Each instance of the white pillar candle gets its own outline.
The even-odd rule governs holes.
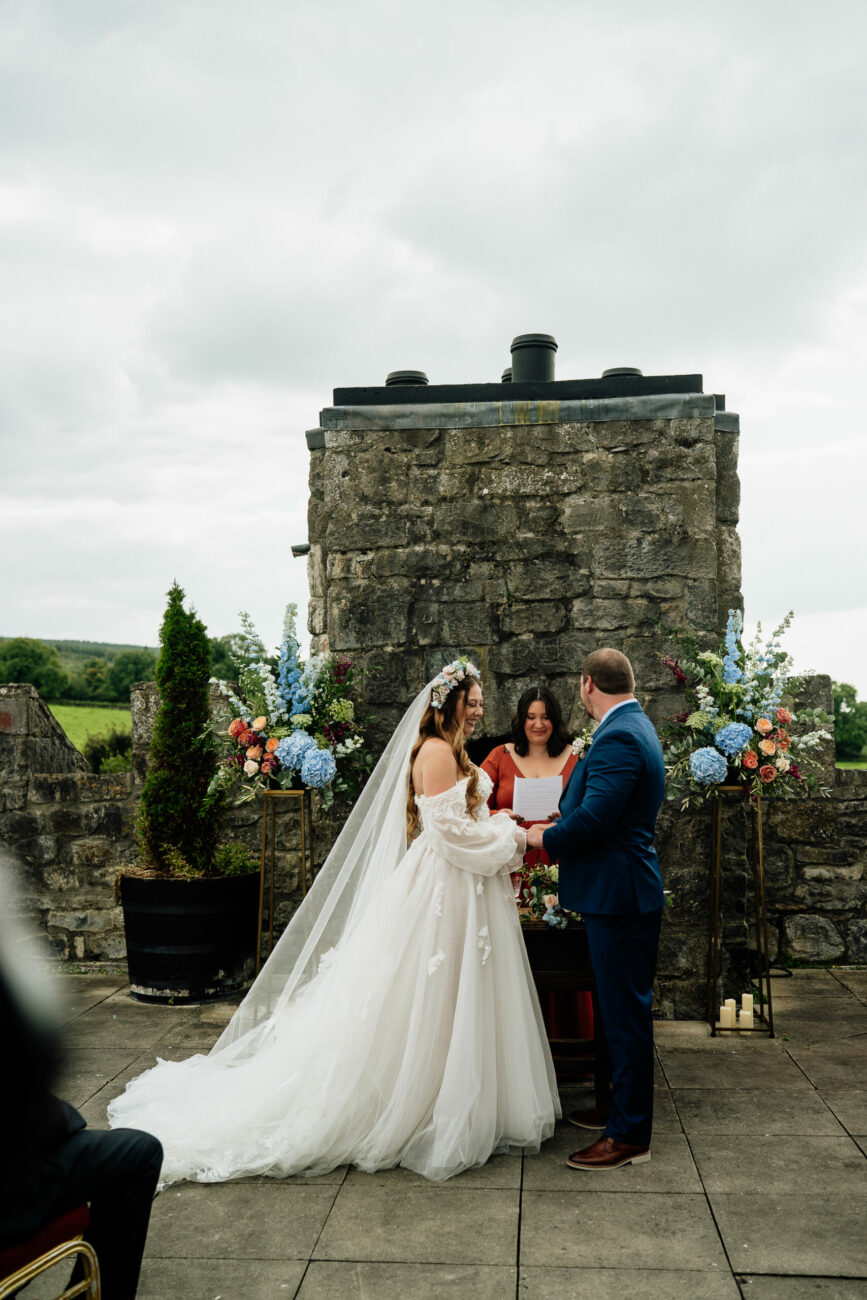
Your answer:
[[[752,993],[742,993],[741,1005],[742,1013],[748,1012],[752,1014],[754,1010],[754,999]]]
[[[730,1009],[731,1013],[732,1023],[736,1021],[737,1007],[736,1000],[733,998],[726,998],[724,1002],[725,1007]]]
[[[720,1007],[719,1020],[720,1027],[725,1028],[734,1028],[734,1010],[727,1004]]]
[[[741,1010],[738,1027],[742,1029],[752,1029],[754,1026],[754,1017],[752,1009],[748,1010]]]

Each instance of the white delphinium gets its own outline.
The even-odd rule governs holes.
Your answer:
[[[211,684],[216,685],[220,692],[231,704],[234,715],[249,723],[252,719],[253,715],[249,708],[234,694],[226,682],[212,677],[210,680]]]

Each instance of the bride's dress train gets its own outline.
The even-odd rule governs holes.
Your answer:
[[[516,1149],[535,1150],[552,1132],[560,1110],[552,1062],[522,939],[508,871],[516,859],[514,824],[506,814],[490,814],[484,802],[472,818],[466,810],[466,779],[439,795],[417,799],[423,830],[338,943],[320,957],[315,977],[229,1046],[177,1063],[163,1061],[133,1082],[108,1108],[111,1125],[145,1128],[162,1140],[166,1155],[161,1181],[219,1181],[247,1175],[316,1175],[348,1162],[366,1171],[401,1165],[437,1181],[485,1162],[492,1154]],[[490,794],[489,777],[479,774],[483,795]]]

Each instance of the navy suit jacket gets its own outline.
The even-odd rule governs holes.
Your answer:
[[[543,842],[548,855],[559,862],[559,900],[563,908],[589,914],[642,914],[661,907],[664,901],[661,873],[653,841],[658,812],[664,796],[665,773],[662,749],[654,728],[637,701],[630,701],[604,717],[583,760],[576,766],[560,800],[560,820],[545,832]]]

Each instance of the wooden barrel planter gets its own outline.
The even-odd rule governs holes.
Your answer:
[[[236,994],[249,986],[254,976],[259,900],[259,872],[241,875],[209,878],[151,878],[121,876],[121,890],[131,995],[142,1002],[178,1004],[213,1001]]]

